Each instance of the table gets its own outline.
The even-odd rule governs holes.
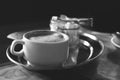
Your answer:
[[[42,70],[38,72],[34,72],[27,70],[20,66],[14,64],[11,64],[7,65],[3,67],[0,68],[0,80],[4,80],[4,78],[7,80],[7,79],[14,80],[14,79],[17,80],[17,79],[20,80],[18,79],[23,80],[91,80],[90,77],[91,74],[91,78],[94,74],[92,70],[90,71],[89,71],[86,69],[87,70],[84,70],[90,72],[86,74],[83,69],[82,67],[81,69],[83,70],[80,70],[80,68],[69,69],[70,70],[47,70],[43,71],[45,70],[42,71]],[[89,73],[89,77],[85,75],[88,75]]]

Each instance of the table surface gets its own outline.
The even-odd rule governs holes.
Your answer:
[[[77,69],[62,70],[42,70],[38,72],[35,72],[27,70],[20,66],[12,64],[8,64],[10,65],[7,65],[3,67],[1,67],[0,72],[0,80],[3,79],[1,80],[5,79],[8,80],[6,79],[14,80],[14,79],[16,80],[20,78],[23,80],[30,80],[28,79],[33,80],[92,80],[88,77],[84,75],[86,74],[82,72],[84,71],[79,69],[75,68]]]
[[[81,66],[69,69],[57,70],[43,70],[36,72],[31,71],[27,70],[22,67],[11,62],[10,62],[6,56],[6,50],[11,43],[12,40],[6,38],[7,35],[12,32],[16,31],[25,30],[29,28],[30,29],[38,29],[40,25],[35,23],[36,24],[32,24],[31,28],[30,25],[31,24],[18,25],[8,25],[2,26],[1,34],[0,47],[0,80],[18,80],[119,80],[118,75],[116,79],[116,74],[114,73],[112,74],[112,70],[111,73],[112,75],[110,75],[107,78],[100,74],[105,74],[105,72],[99,72],[97,71],[102,69],[104,70],[108,70],[106,69],[112,66],[117,66],[117,70],[119,66],[118,67],[118,63],[114,64],[116,61],[112,59],[116,57],[112,57],[111,62],[110,62],[106,60],[106,63],[110,63],[103,69],[103,68],[99,68],[99,64],[101,67],[103,67],[103,65],[101,66],[100,63],[106,59],[102,59],[107,55],[102,55],[101,58],[96,59],[84,65],[81,65]],[[108,50],[107,52],[108,54],[108,51],[114,52],[115,53],[119,53],[113,51],[115,47],[109,42],[109,37],[110,36],[106,37],[108,35],[101,36],[106,38],[102,39],[100,35],[98,33],[97,35],[104,43],[107,48],[104,50]],[[6,29],[9,29],[9,31],[6,31]],[[117,60],[117,61],[118,62],[120,60]],[[34,27],[37,26],[36,28]],[[118,58],[119,58],[119,56],[117,57]],[[12,26],[12,28],[10,27]],[[116,49],[115,51],[117,51]],[[112,56],[114,56],[113,54]],[[115,71],[114,69],[113,71]],[[15,28],[16,27],[18,28]]]

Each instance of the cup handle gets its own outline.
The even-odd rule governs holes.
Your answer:
[[[17,46],[19,44],[24,45],[25,43],[25,42],[21,40],[14,40],[11,45],[10,48],[10,52],[14,55],[19,56],[23,56],[24,52],[22,48],[20,51],[15,51],[16,44]]]

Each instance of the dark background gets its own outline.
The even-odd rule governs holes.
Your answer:
[[[113,33],[117,31],[120,31],[120,9],[119,2],[103,1],[82,1],[79,0],[79,2],[75,1],[44,1],[26,0],[7,0],[9,1],[3,0],[5,1],[0,1],[0,35],[1,37],[0,42],[2,43],[6,41],[4,40],[9,40],[5,37],[9,34],[16,31],[28,30],[44,28],[49,28],[49,26],[50,20],[52,16],[59,16],[62,14],[64,14],[68,16],[69,17],[79,17],[77,18],[92,17],[94,20],[94,27],[91,29],[102,32],[106,32]]]
[[[68,16],[69,17],[79,17],[77,18],[92,17],[94,20],[94,27],[91,29],[102,32],[106,32],[113,33],[117,31],[120,31],[120,9],[119,2],[105,1],[84,1],[78,0],[80,1],[45,1],[27,0],[11,0],[13,1],[7,0],[9,1],[3,0],[5,1],[0,1],[0,31],[2,39],[6,39],[6,36],[11,33],[16,31],[20,31],[30,29],[30,30],[32,29],[49,28],[49,25],[51,17],[56,15],[57,16],[61,16],[59,15],[64,14]]]
[[[94,20],[94,27],[91,29],[102,32],[106,32],[113,33],[117,31],[120,31],[120,9],[119,2],[105,1],[85,1],[81,0],[77,1],[45,1],[27,0],[7,0],[9,1],[3,0],[5,1],[0,1],[0,37],[1,35],[0,43],[5,43],[9,40],[5,37],[9,34],[16,31],[28,30],[44,28],[49,28],[49,26],[50,20],[52,16],[59,16],[62,14],[64,14],[68,16],[69,17],[79,17],[77,18],[92,17]],[[6,42],[5,41],[6,39]]]
[[[30,23],[37,22],[44,26],[39,26],[42,27],[49,27],[49,22],[52,16],[56,15],[59,16],[60,14],[64,14],[70,17],[79,17],[77,18],[84,17],[93,17],[94,19],[94,28],[99,31],[109,32],[120,31],[120,27],[119,29],[120,23],[119,24],[120,14],[120,9],[119,2],[105,1],[101,2],[103,1],[83,1],[79,0],[79,2],[75,1],[44,1],[26,0],[22,0],[18,1],[18,0],[7,1],[3,0],[5,1],[0,2],[1,3],[0,12],[0,25],[13,24],[24,23]]]

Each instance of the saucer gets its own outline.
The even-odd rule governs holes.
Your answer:
[[[7,48],[6,53],[7,58],[12,62],[25,68],[29,70],[35,70],[33,71],[44,70],[54,70],[58,69],[56,70],[61,69],[68,69],[76,67],[78,67],[91,61],[95,59],[101,55],[104,48],[102,43],[100,42],[95,42],[92,44],[93,48],[93,54],[90,60],[88,61],[86,61],[86,58],[90,55],[87,55],[90,53],[84,50],[85,49],[80,49],[80,52],[78,52],[83,54],[78,54],[77,58],[77,62],[76,60],[77,64],[76,62],[75,64],[73,60],[72,62],[72,57],[74,56],[70,56],[70,58],[71,60],[67,60],[64,65],[63,67],[63,65],[59,66],[61,65],[57,66],[43,65],[37,66],[33,64],[32,64],[23,57],[21,57],[11,54],[10,49],[10,47]],[[89,53],[87,54],[85,53]]]

